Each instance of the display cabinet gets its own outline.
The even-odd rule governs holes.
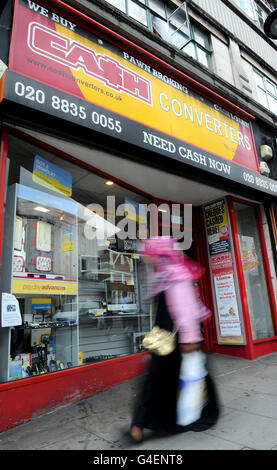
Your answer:
[[[150,317],[149,306],[143,294],[143,286],[145,282],[145,272],[141,275],[143,262],[140,257],[133,252],[117,251],[122,247],[123,243],[115,243],[114,235],[117,231],[116,227],[106,223],[105,237],[101,241],[101,236],[86,237],[86,231],[80,222],[78,227],[79,253],[79,277],[78,281],[79,293],[79,350],[84,364],[91,363],[127,355],[141,351],[141,341],[146,331],[149,331]],[[97,232],[97,220],[92,225]],[[79,213],[79,221],[84,218]]]

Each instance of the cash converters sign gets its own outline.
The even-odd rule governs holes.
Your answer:
[[[250,123],[244,120],[186,87],[186,83],[181,83],[163,74],[147,63],[114,45],[97,37],[97,31],[87,31],[76,24],[31,0],[15,0],[15,5],[9,67],[5,75],[3,102],[14,102],[23,106],[116,138],[176,160],[275,196],[277,192],[277,182],[260,175]]]

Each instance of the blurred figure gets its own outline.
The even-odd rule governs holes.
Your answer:
[[[194,261],[175,248],[176,241],[171,237],[155,237],[142,242],[139,252],[145,255],[145,261],[151,264],[153,269],[149,281],[149,295],[157,300],[157,307],[155,324],[161,328],[170,331],[177,329],[175,351],[162,357],[152,352],[150,365],[146,375],[146,379],[133,417],[130,434],[132,439],[137,442],[142,442],[144,428],[165,432],[178,432],[188,430],[202,431],[216,423],[218,416],[218,408],[215,390],[208,373],[205,373],[206,397],[199,419],[188,425],[180,424],[181,419],[177,415],[177,400],[180,393],[180,369],[183,356],[192,357],[197,352],[205,359],[205,355],[201,352],[203,339],[201,332],[201,322],[209,317],[211,313],[197,296],[193,283],[203,275],[203,269]],[[193,359],[190,363],[190,372],[194,373],[193,367],[195,363]],[[187,368],[183,360],[182,368]],[[194,356],[199,362],[198,357]]]

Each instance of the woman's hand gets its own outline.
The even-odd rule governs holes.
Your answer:
[[[202,350],[201,343],[180,343],[179,346],[181,355],[182,354],[184,354],[192,352],[198,350]]]

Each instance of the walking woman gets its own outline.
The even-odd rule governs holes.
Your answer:
[[[145,257],[145,262],[152,264],[152,271],[149,281],[149,295],[157,300],[157,308],[155,324],[161,328],[170,331],[177,330],[176,339],[176,347],[170,354],[162,356],[152,353],[150,364],[146,377],[132,421],[130,434],[132,439],[137,442],[142,442],[144,428],[160,431],[178,432],[187,430],[202,431],[215,424],[218,418],[218,404],[214,386],[207,371],[205,376],[206,392],[206,398],[199,418],[188,425],[179,425],[177,418],[177,402],[179,390],[179,380],[182,357],[202,349],[203,338],[201,332],[201,322],[209,317],[211,313],[196,295],[194,282],[203,275],[203,270],[198,264],[175,248],[176,240],[171,237],[155,237],[147,240],[142,243],[140,251]],[[205,361],[205,353],[200,353]]]

